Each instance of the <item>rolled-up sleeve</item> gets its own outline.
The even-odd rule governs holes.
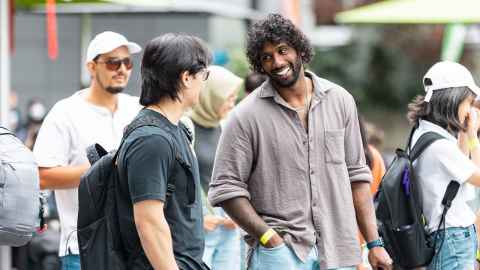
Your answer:
[[[362,142],[356,105],[352,96],[348,95],[345,99],[345,107],[346,119],[344,147],[345,147],[345,160],[349,176],[350,182],[372,182],[372,175],[368,166],[366,165],[365,154]]]
[[[208,194],[208,200],[214,206],[218,206],[221,202],[238,197],[245,197],[250,199],[250,194],[248,190],[248,180],[252,168],[253,158],[254,157],[252,136],[241,122],[234,111],[230,115],[229,119],[223,129],[219,142],[216,153],[213,171]]]

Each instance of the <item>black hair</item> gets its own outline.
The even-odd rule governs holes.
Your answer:
[[[251,72],[246,76],[244,84],[245,92],[249,94],[250,93],[252,92],[262,84],[267,78],[267,76],[266,75],[255,72]]]
[[[306,64],[310,62],[314,54],[310,41],[307,38],[291,21],[279,14],[269,14],[266,19],[256,22],[249,30],[247,36],[247,51],[246,53],[251,66],[253,70],[260,73],[264,73],[261,62],[261,56],[264,45],[267,43],[277,44],[281,42],[285,42],[290,46],[294,48],[301,57],[304,64]]]
[[[141,87],[140,104],[146,106],[157,103],[165,98],[169,98],[173,100],[179,99],[179,92],[182,88],[180,77],[183,72],[187,71],[191,74],[196,74],[209,65],[212,57],[210,52],[204,43],[200,38],[191,35],[180,33],[167,33],[151,40],[147,44],[143,56],[141,66],[141,79],[142,83]]]
[[[414,99],[408,106],[408,112],[407,117],[411,124],[416,125],[420,119],[429,121],[445,129],[454,136],[457,132],[466,130],[465,126],[460,121],[458,117],[458,112],[460,105],[463,101],[471,96],[476,96],[468,87],[453,87],[434,91],[429,102],[424,101],[425,97],[420,95],[414,98]]]

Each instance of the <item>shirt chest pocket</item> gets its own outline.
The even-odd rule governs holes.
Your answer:
[[[344,135],[345,129],[333,129],[325,131],[325,159],[327,163],[331,163],[338,164],[345,162]]]
[[[177,202],[182,206],[192,207],[195,203],[196,199],[196,186],[193,174],[191,165],[183,159],[177,154],[173,167],[172,172],[172,178],[169,182],[167,188],[167,197],[174,195]]]

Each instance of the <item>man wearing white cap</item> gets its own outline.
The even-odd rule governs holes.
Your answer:
[[[86,65],[91,77],[91,82],[88,88],[78,91],[71,96],[56,103],[46,117],[40,130],[34,148],[34,153],[39,167],[41,188],[55,190],[56,201],[61,225],[61,238],[59,252],[62,262],[62,269],[80,269],[80,261],[76,230],[78,207],[78,188],[80,177],[89,167],[86,151],[87,147],[97,142],[109,150],[117,148],[121,140],[124,127],[132,120],[141,108],[137,97],[121,93],[128,83],[133,65],[131,54],[140,52],[141,48],[138,44],[128,41],[123,35],[109,31],[98,34],[90,43],[87,50]]]

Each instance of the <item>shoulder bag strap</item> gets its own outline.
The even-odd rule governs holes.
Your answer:
[[[424,150],[434,142],[440,139],[444,139],[445,138],[441,135],[435,132],[427,132],[423,134],[422,134],[413,147],[413,148],[409,154],[410,160],[412,162],[416,160],[423,152]]]

